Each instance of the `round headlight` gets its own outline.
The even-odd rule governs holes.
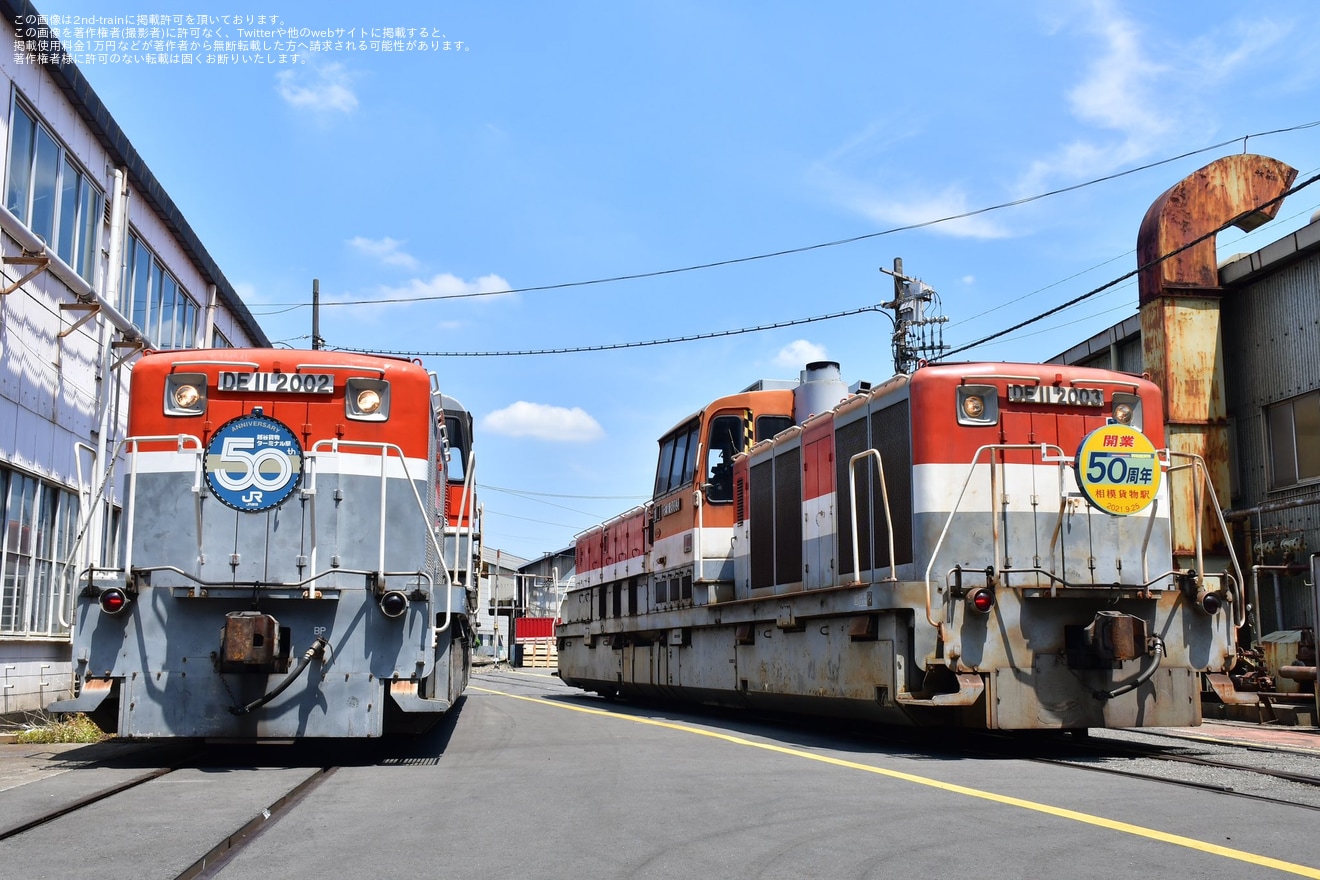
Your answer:
[[[963,398],[962,403],[962,410],[965,416],[972,419],[979,419],[984,415],[985,409],[985,402],[979,395],[970,395]]]
[[[196,406],[201,398],[201,394],[196,386],[189,384],[183,384],[176,388],[174,394],[174,401],[179,408],[186,409],[190,409]]]
[[[1127,425],[1131,424],[1133,413],[1133,408],[1131,404],[1125,403],[1117,403],[1114,407],[1113,412],[1114,418],[1118,423]]]
[[[366,389],[359,392],[356,400],[356,404],[359,412],[365,414],[371,414],[376,412],[381,406],[381,397],[379,393],[372,389]]]

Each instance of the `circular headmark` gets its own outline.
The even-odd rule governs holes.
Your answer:
[[[225,505],[244,512],[261,512],[281,505],[297,488],[301,482],[303,451],[292,431],[282,423],[272,418],[254,414],[233,419],[221,426],[209,442],[205,462],[206,482],[213,495]]]
[[[1078,486],[1092,506],[1111,515],[1131,515],[1145,509],[1156,499],[1161,479],[1160,462],[1155,448],[1144,434],[1128,425],[1113,423],[1094,430],[1081,441],[1075,460],[1075,470]]]

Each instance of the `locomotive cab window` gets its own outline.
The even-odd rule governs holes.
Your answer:
[[[696,452],[699,423],[696,419],[669,435],[661,441],[660,455],[658,463],[654,496],[659,497],[691,482],[696,471]]]
[[[448,449],[448,475],[451,480],[464,480],[468,455],[470,445],[468,424],[471,420],[470,416],[465,420],[456,415],[446,414],[444,420]]]
[[[721,415],[712,420],[706,448],[706,501],[716,503],[730,503],[733,499],[733,456],[745,450],[745,421],[740,415]]]
[[[791,416],[783,415],[766,415],[755,418],[755,440],[759,442],[770,438],[794,425],[795,421]]]

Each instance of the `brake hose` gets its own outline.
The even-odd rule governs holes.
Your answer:
[[[1098,690],[1093,692],[1093,698],[1103,702],[1133,691],[1151,678],[1160,665],[1161,657],[1165,655],[1166,649],[1162,640],[1157,636],[1152,637],[1153,646],[1152,655],[1154,660],[1134,679],[1128,683],[1109,691]]]
[[[233,706],[228,710],[235,715],[245,715],[276,698],[303,673],[314,657],[323,657],[325,649],[329,647],[328,643],[323,637],[318,637],[304,654],[297,666],[278,686],[260,698],[244,706]]]

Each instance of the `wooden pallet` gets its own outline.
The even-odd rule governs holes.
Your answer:
[[[522,643],[522,666],[534,668],[557,668],[557,647],[554,639],[540,639]]]

